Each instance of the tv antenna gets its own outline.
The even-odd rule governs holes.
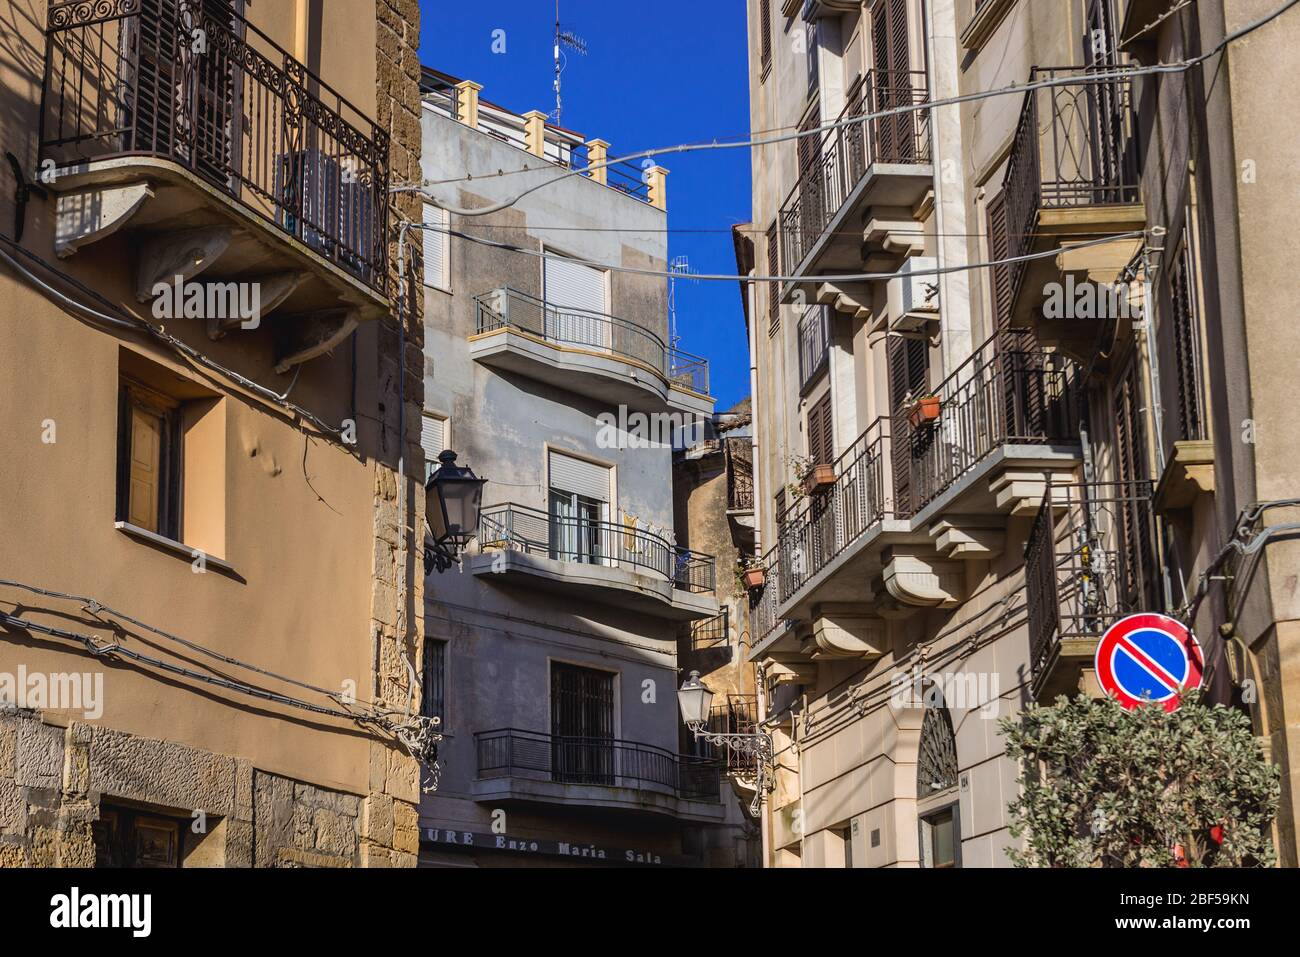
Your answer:
[[[583,56],[587,55],[588,49],[586,41],[575,33],[562,27],[560,16],[560,1],[556,0],[554,43],[554,66],[555,70],[554,89],[556,98],[555,123],[560,124],[562,109],[561,82],[562,73],[567,63],[567,59],[564,55],[564,48]]]
[[[676,282],[678,277],[689,278],[693,273],[688,257],[684,255],[678,255],[671,260],[669,268],[669,281],[668,300],[670,324],[670,343],[675,348],[680,340],[677,330],[676,301]]]

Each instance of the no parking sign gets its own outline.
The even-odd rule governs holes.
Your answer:
[[[1114,694],[1123,708],[1132,709],[1146,703],[1159,705],[1169,712],[1177,709],[1179,691],[1198,688],[1202,682],[1203,662],[1200,646],[1189,630],[1176,620],[1161,614],[1143,613],[1122,618],[1108,629],[1099,642],[1095,656],[1096,675],[1103,691]]]

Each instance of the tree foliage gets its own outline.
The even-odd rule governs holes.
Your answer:
[[[1052,706],[1034,707],[1000,722],[1009,756],[1020,762],[1021,796],[1010,806],[1013,837],[1026,836],[1023,850],[1007,849],[1016,866],[1217,867],[1271,866],[1275,860],[1270,831],[1280,792],[1280,770],[1265,761],[1246,716],[1234,709],[1200,704],[1198,691],[1184,693],[1179,709],[1171,713],[1156,705],[1125,710],[1112,699],[1058,698]]]

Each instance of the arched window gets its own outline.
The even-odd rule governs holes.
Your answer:
[[[922,724],[917,765],[917,804],[919,835],[920,866],[932,868],[961,867],[961,833],[958,794],[958,766],[955,735],[950,716],[940,697],[936,703],[926,703]],[[938,688],[930,688],[933,694]]]
[[[956,787],[958,769],[954,731],[946,707],[926,707],[922,725],[918,765],[918,781],[917,794],[918,800],[924,800]]]

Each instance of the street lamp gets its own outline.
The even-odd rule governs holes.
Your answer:
[[[761,730],[751,733],[720,733],[706,730],[714,692],[700,680],[699,671],[692,671],[677,692],[683,722],[697,740],[704,740],[714,745],[744,754],[754,754],[756,770],[755,795],[750,807],[751,814],[756,817],[760,814],[769,779],[774,776],[774,749],[771,735]]]
[[[454,563],[459,552],[477,532],[481,507],[482,490],[487,481],[477,477],[470,468],[456,466],[457,453],[446,449],[438,457],[441,466],[429,476],[425,486],[427,523],[432,544],[426,544],[424,551],[425,574],[430,574],[433,567],[440,572],[446,571]]]

